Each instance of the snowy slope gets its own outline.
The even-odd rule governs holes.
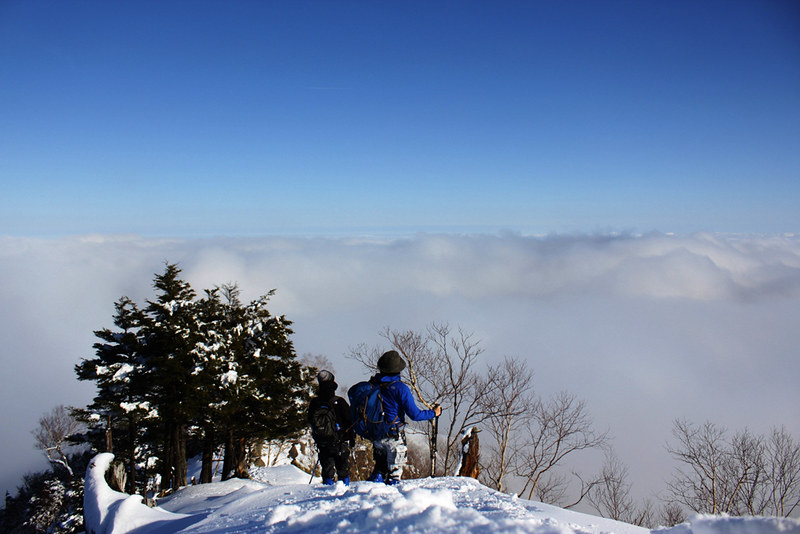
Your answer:
[[[245,533],[356,533],[379,532],[452,533],[490,532],[496,533],[573,534],[649,534],[646,529],[517,498],[491,490],[471,479],[456,477],[410,480],[393,487],[367,482],[357,482],[349,487],[339,484],[331,487],[309,482],[309,475],[291,466],[258,470],[255,475],[263,480],[234,480],[184,488],[160,502],[159,509],[149,509],[141,503],[141,499],[114,492],[105,483],[102,474],[112,458],[110,454],[100,454],[87,474],[86,494],[87,530],[90,534]],[[771,519],[698,517],[692,523],[657,532],[663,534],[800,534],[800,521]]]

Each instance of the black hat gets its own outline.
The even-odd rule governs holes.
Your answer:
[[[378,359],[378,370],[384,374],[399,374],[406,367],[406,363],[402,358],[398,352],[394,350],[387,351]]]

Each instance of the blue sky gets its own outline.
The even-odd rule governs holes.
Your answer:
[[[51,2],[6,0],[0,6],[0,235],[41,236],[100,233],[183,236],[432,231],[481,231],[562,232],[633,231],[800,232],[800,7],[794,2],[619,2]]]

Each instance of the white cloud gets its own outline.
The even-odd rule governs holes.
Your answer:
[[[9,457],[0,476],[4,491],[22,474],[14,470],[36,458],[29,432],[40,415],[57,404],[86,404],[93,392],[91,385],[76,382],[72,368],[82,357],[92,356],[93,330],[110,325],[114,301],[125,294],[140,303],[152,296],[152,279],[167,261],[179,263],[185,277],[198,292],[219,283],[238,282],[247,300],[277,288],[270,310],[294,320],[297,352],[323,353],[335,362],[340,383],[352,382],[364,373],[341,355],[359,342],[378,344],[380,328],[421,328],[431,321],[449,321],[477,334],[489,359],[511,354],[529,358],[540,391],[567,389],[587,399],[599,422],[610,427],[633,474],[667,461],[663,447],[673,417],[714,418],[724,424],[755,427],[783,423],[800,435],[800,420],[795,412],[776,408],[799,404],[796,382],[800,375],[796,352],[800,342],[800,237],[791,236],[728,236],[706,235],[589,236],[585,235],[530,237],[511,235],[420,235],[408,238],[226,238],[186,240],[97,235],[62,239],[0,238],[0,339],[3,343],[2,426],[5,430],[0,447]]]

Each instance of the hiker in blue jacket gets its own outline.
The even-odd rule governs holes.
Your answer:
[[[370,382],[377,383],[383,386],[385,419],[393,424],[387,436],[372,441],[375,466],[369,480],[376,482],[384,482],[391,485],[399,483],[407,458],[407,447],[404,429],[406,416],[415,421],[429,420],[439,416],[443,410],[438,405],[432,410],[422,410],[418,408],[409,387],[401,381],[400,374],[407,365],[397,351],[391,350],[382,355],[378,361],[379,373],[371,378]]]

